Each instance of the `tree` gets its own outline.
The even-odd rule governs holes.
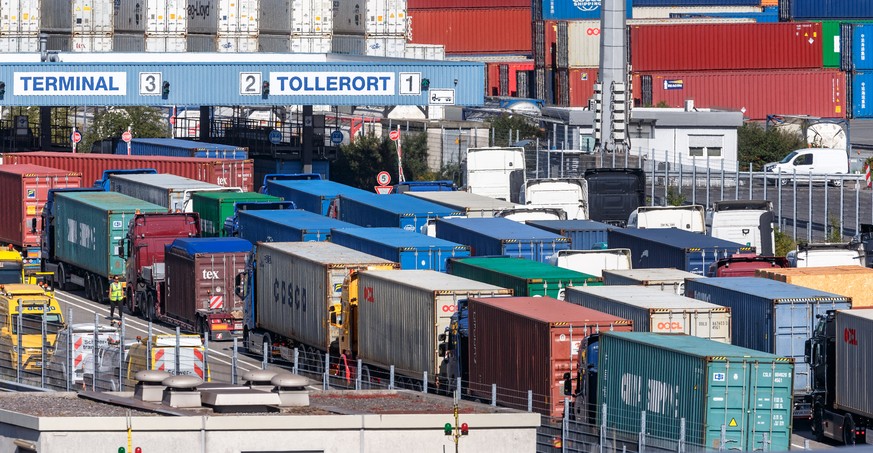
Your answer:
[[[162,111],[153,107],[125,107],[123,108],[113,108],[101,111],[95,115],[94,120],[83,133],[83,138],[78,147],[80,152],[90,152],[91,145],[98,141],[113,138],[120,138],[121,134],[127,130],[128,126],[132,126],[133,135],[137,138],[157,138],[170,136],[168,127]]]
[[[796,133],[777,128],[770,128],[766,129],[759,123],[745,123],[738,131],[738,161],[743,168],[747,168],[750,161],[754,166],[755,170],[760,170],[764,164],[780,160],[791,151],[798,149],[806,148],[807,144],[801,135]]]
[[[332,179],[338,182],[367,190],[371,189],[374,185],[376,175],[382,171],[387,171],[391,174],[393,183],[398,181],[396,143],[385,137],[377,137],[373,132],[361,137],[355,138],[354,142],[342,146],[337,160],[333,163],[331,173]],[[427,135],[423,133],[404,133],[402,138],[403,168],[405,180],[433,180],[437,178],[437,173],[430,171],[427,164]]]
[[[515,142],[517,136],[519,140],[542,138],[545,136],[544,131],[539,128],[533,121],[523,116],[517,115],[512,115],[504,113],[499,116],[493,117],[488,120],[491,129],[493,129],[494,137],[494,146],[509,146],[511,133],[511,142]]]

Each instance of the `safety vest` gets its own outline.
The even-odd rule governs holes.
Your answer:
[[[110,285],[110,290],[109,299],[112,301],[121,301],[123,298],[123,288],[120,282],[112,282]]]

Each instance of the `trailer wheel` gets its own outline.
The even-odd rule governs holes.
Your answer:
[[[146,296],[146,305],[145,309],[146,317],[149,322],[153,322],[155,317],[155,298],[153,292],[148,292]]]
[[[368,390],[372,388],[371,378],[369,369],[367,365],[362,365],[361,370],[361,390]]]
[[[821,442],[825,439],[823,424],[823,409],[820,405],[815,405],[813,409],[813,414],[810,428],[814,437],[817,442]]]
[[[62,262],[58,266],[56,271],[57,273],[56,279],[58,283],[58,289],[63,291],[67,291],[68,287],[66,281],[68,274],[65,266]]]
[[[108,284],[104,278],[94,274],[93,279],[95,283],[94,287],[95,289],[95,301],[99,303],[104,304],[108,303]]]
[[[89,299],[94,301],[98,303],[102,303],[100,296],[100,289],[98,283],[98,277],[91,274],[86,274],[86,283],[90,291],[90,295]]]
[[[849,446],[856,445],[855,424],[850,414],[846,414],[843,425],[843,440],[845,445]]]
[[[93,295],[91,276],[90,274],[86,274],[85,278],[84,291],[85,298],[89,300],[93,300],[93,298],[92,293]]]

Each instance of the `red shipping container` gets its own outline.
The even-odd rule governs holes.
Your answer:
[[[508,92],[507,96],[518,97],[517,78],[517,72],[532,71],[534,68],[534,62],[512,62],[494,63],[490,62],[486,64],[487,70],[487,89],[486,96],[500,96],[500,65],[508,65]]]
[[[51,152],[29,152],[27,153],[3,153],[3,162],[7,164],[34,164],[82,174],[82,185],[89,187],[102,176],[103,171],[115,169],[129,169],[154,168],[160,173],[167,173],[229,187],[239,187],[246,191],[253,191],[253,160],[245,160],[151,156],[130,156],[124,155]]]
[[[447,54],[531,54],[532,50],[531,29],[532,25],[530,8],[518,8],[456,9],[422,10],[410,11],[408,16],[411,30],[411,42],[425,44],[443,44]]]
[[[630,36],[632,69],[638,71],[720,70],[821,68],[823,63],[822,28],[820,22],[796,23],[691,24],[685,25],[642,25],[632,26]]]
[[[545,50],[546,68],[554,68],[556,64],[557,48],[557,33],[558,21],[545,21],[544,28],[545,35],[544,39],[545,45]]]
[[[81,174],[37,165],[7,165],[0,165],[0,213],[0,241],[20,247],[39,246],[41,229],[40,217],[50,189],[59,188],[80,188],[82,180]]]
[[[653,107],[664,103],[669,107],[679,108],[684,106],[684,100],[694,100],[695,107],[739,111],[744,112],[744,117],[754,120],[764,120],[769,114],[800,115],[833,118],[845,118],[846,77],[844,73],[835,69],[819,69],[815,70],[748,71],[671,72],[635,73],[633,77],[633,91],[636,106],[642,105],[640,100],[648,96],[643,92],[642,75],[651,76],[651,98]]]
[[[531,0],[407,0],[407,8],[410,13],[414,10],[419,9],[439,9],[462,8],[531,8]]]
[[[525,410],[527,403],[527,391],[531,390],[534,396],[533,409],[542,414],[560,418],[563,413],[564,372],[576,376],[580,343],[589,333],[609,330],[632,331],[632,322],[618,317],[548,297],[494,298],[469,298],[469,390],[475,396],[491,398],[491,384],[497,384],[498,404]]]
[[[599,68],[569,68],[569,94],[571,107],[587,107],[589,104],[589,100],[593,98],[594,90],[594,86],[597,80],[599,72]]]

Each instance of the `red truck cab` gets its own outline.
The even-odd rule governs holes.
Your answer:
[[[782,268],[789,267],[788,261],[785,257],[763,256],[752,254],[735,254],[729,257],[721,259],[711,265],[708,276],[715,277],[755,277],[757,269]]]

